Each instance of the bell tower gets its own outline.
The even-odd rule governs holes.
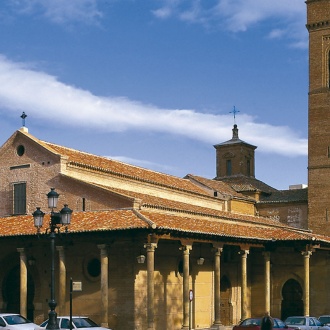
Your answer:
[[[309,143],[308,148],[308,215],[309,228],[315,232],[330,235],[330,0],[307,0],[307,29],[309,33],[309,99],[308,138]]]
[[[236,124],[235,124],[232,130],[233,134],[231,140],[215,145],[214,146],[216,150],[216,179],[220,180],[226,177],[238,176],[255,177],[255,151],[256,147],[243,141],[239,139],[238,134],[238,128]]]

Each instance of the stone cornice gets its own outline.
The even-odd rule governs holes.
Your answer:
[[[308,31],[318,30],[323,29],[329,28],[330,26],[330,21],[328,20],[325,21],[315,22],[314,23],[306,24],[306,27]]]

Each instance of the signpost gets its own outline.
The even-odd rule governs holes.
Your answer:
[[[72,294],[73,292],[82,291],[82,284],[81,280],[80,282],[75,281],[74,283],[72,280],[72,278],[70,278],[70,323],[70,330],[72,330]]]

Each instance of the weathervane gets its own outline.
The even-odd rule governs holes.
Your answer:
[[[20,117],[22,118],[22,124],[24,128],[25,125],[25,119],[27,116],[25,113],[24,111]]]
[[[234,119],[234,124],[236,124],[236,113],[241,112],[234,107],[236,106],[234,106],[232,111],[228,112],[231,113],[233,113]]]

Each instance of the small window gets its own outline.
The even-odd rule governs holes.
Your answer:
[[[18,156],[23,156],[25,152],[25,147],[23,145],[19,145],[16,150]]]
[[[13,189],[13,197],[14,203],[13,208],[14,214],[26,214],[26,183],[15,183]]]
[[[100,276],[101,270],[101,264],[99,259],[95,258],[93,258],[88,262],[87,267],[88,274],[92,277],[95,277],[93,278]]]
[[[232,174],[232,163],[230,159],[228,160],[226,160],[226,175],[229,176]]]
[[[82,198],[78,198],[76,202],[76,210],[79,211],[85,211],[90,210],[90,202],[87,198],[83,197]]]

